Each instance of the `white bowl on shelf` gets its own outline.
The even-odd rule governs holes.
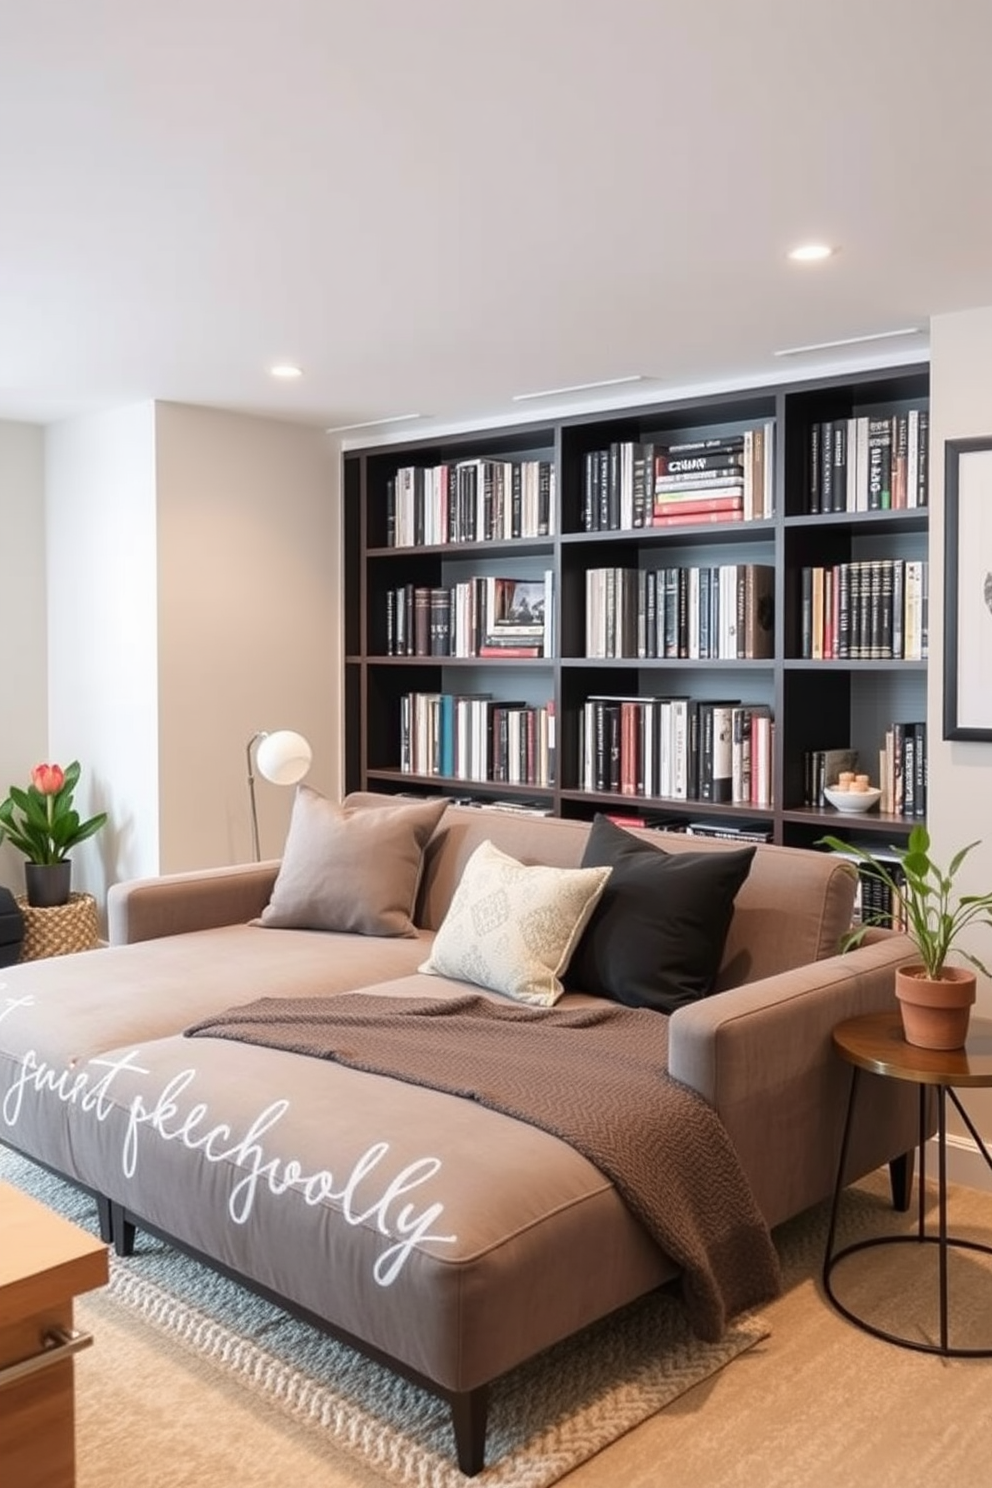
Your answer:
[[[829,803],[839,812],[853,814],[865,813],[877,805],[881,798],[882,790],[873,788],[863,791],[849,791],[834,787],[824,787],[824,794]]]

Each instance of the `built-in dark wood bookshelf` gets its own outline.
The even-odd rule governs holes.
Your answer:
[[[923,365],[562,418],[344,453],[346,788],[444,794],[487,802],[532,802],[556,814],[588,819],[597,811],[674,822],[764,823],[774,841],[808,846],[829,830],[899,839],[925,809],[926,650],[918,644],[928,616],[913,608],[917,655],[906,653],[899,621],[894,647],[890,617],[871,637],[866,600],[864,642],[841,656],[840,581],[880,585],[871,603],[892,606],[891,587],[927,572],[928,369]],[[736,802],[669,795],[672,772],[646,767],[630,739],[684,728],[681,712],[644,701],[684,697],[700,717],[725,700],[748,706],[769,749],[761,785]],[[916,724],[915,818],[898,809],[843,816],[808,799],[812,752],[854,747],[873,785],[879,782],[879,752],[895,725],[895,748],[901,759],[903,728]],[[759,659],[700,653],[698,628],[719,620],[711,588],[735,565],[742,595],[747,565],[774,572],[771,644]],[[478,599],[495,578],[546,582],[550,655],[519,654],[511,622],[499,622],[486,655],[430,653],[430,646],[479,648]],[[450,735],[443,750],[430,742],[452,726],[452,701],[491,693],[503,744],[495,779],[455,778]],[[636,589],[633,650],[652,654],[586,656],[589,572],[621,571]],[[661,477],[693,453],[659,459],[659,452],[713,441],[712,509],[654,526],[655,492],[663,479],[690,482],[687,473]],[[692,655],[667,655],[657,608],[668,570],[693,570],[709,577],[685,579],[696,604]],[[435,596],[437,611],[426,654],[395,654],[395,608],[405,593]],[[625,788],[588,789],[590,756],[618,743],[623,728]],[[745,520],[731,491],[714,488],[746,434]],[[844,454],[850,455],[844,510],[809,511],[822,501],[824,445],[833,450],[826,484],[843,493]],[[463,702],[461,768],[471,758],[467,718],[481,728],[486,708]],[[819,642],[810,655],[810,596],[817,583]],[[418,750],[410,749],[410,728],[421,729]],[[549,776],[545,759],[549,726],[553,753]],[[647,642],[646,605],[657,628]]]

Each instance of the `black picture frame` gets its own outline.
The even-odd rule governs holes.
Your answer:
[[[943,737],[948,740],[992,743],[992,436],[947,440],[945,446]]]

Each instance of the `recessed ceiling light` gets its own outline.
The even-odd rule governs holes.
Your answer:
[[[911,326],[889,330],[863,334],[844,338],[777,350],[773,354],[779,357],[791,356],[834,349],[888,339],[925,333],[924,327]]]
[[[558,387],[542,390],[512,395],[512,401],[523,401],[587,391],[636,382],[644,379],[644,374],[632,374],[602,380]]]
[[[788,256],[792,261],[807,263],[823,261],[834,255],[837,250],[829,245],[809,243],[797,247],[789,251]]]
[[[287,363],[280,363],[273,365],[270,369],[270,375],[277,379],[288,380],[296,379],[302,376],[302,370],[298,365]]]
[[[331,434],[374,427],[419,419],[424,416],[419,413],[408,413],[398,415],[326,428],[324,433]]]

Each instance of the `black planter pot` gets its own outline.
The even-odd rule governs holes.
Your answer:
[[[69,903],[71,886],[71,860],[65,860],[59,863],[42,865],[30,863],[25,864],[26,895],[29,906],[39,908],[57,907]]]

